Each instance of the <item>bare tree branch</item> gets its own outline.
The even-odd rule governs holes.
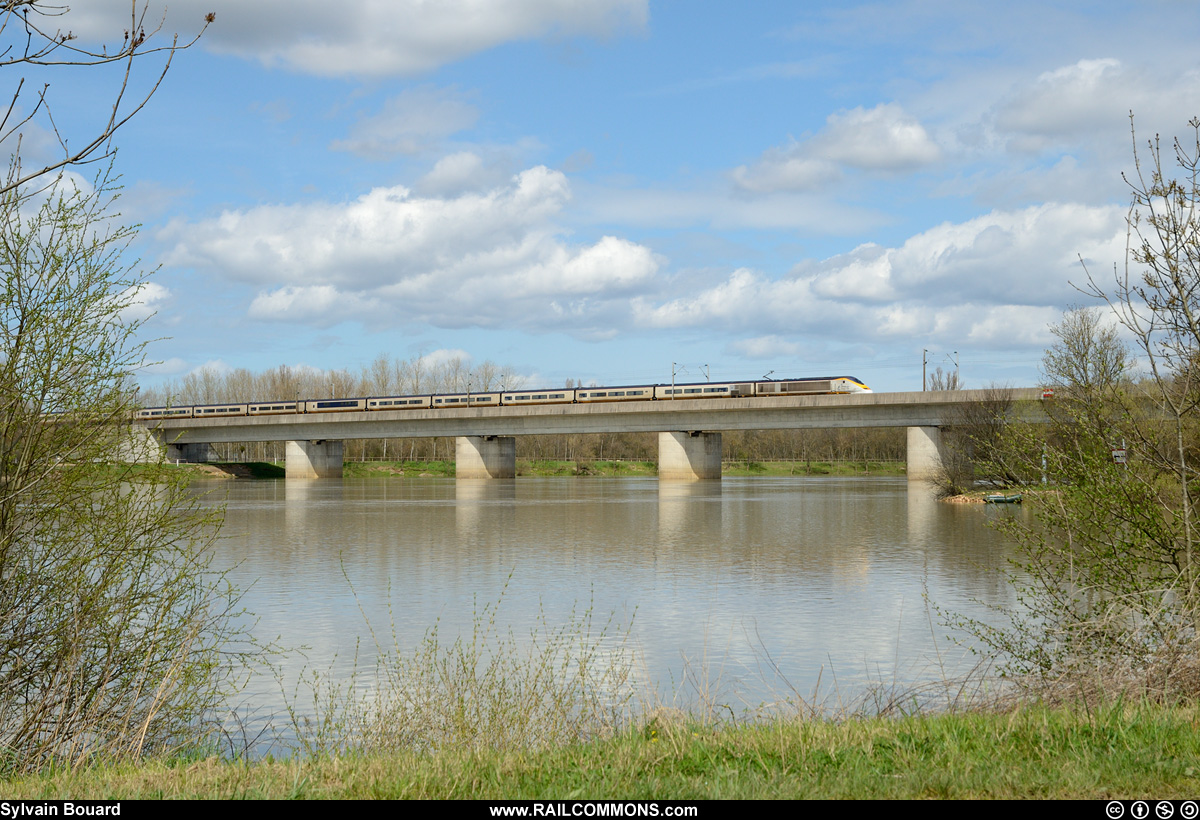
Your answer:
[[[183,42],[173,34],[169,43],[150,45],[162,32],[164,20],[147,30],[148,3],[139,9],[138,0],[130,0],[130,21],[119,46],[84,47],[75,33],[62,25],[70,16],[69,6],[52,4],[52,0],[0,0],[0,69],[27,66],[62,68],[83,68],[114,64],[124,64],[108,117],[81,144],[74,144],[57,127],[48,97],[49,83],[42,86],[29,113],[22,113],[19,106],[26,78],[20,77],[0,123],[0,144],[16,142],[9,148],[14,159],[5,178],[0,181],[0,195],[47,177],[55,178],[66,168],[107,159],[113,154],[113,135],[143,109],[160,87],[177,52],[194,46],[216,15],[206,14],[198,34]],[[34,162],[33,167],[26,167],[21,153],[25,129],[37,120],[44,120],[59,145],[61,156],[51,161]],[[134,94],[131,84],[136,63],[156,55],[162,58],[162,67],[148,89]]]

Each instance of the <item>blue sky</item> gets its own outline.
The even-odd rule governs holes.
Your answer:
[[[135,249],[147,266],[162,266],[145,293],[157,365],[146,374],[148,384],[205,366],[265,369],[282,364],[357,370],[384,351],[397,358],[453,353],[514,366],[533,386],[577,378],[605,383],[670,381],[672,361],[715,378],[854,374],[879,390],[920,389],[922,352],[946,368],[956,352],[966,386],[1034,384],[1050,321],[1082,298],[1080,255],[1102,273],[1123,260],[1128,193],[1120,174],[1132,168],[1129,111],[1136,113],[1139,138],[1187,134],[1187,121],[1200,113],[1200,12],[1194,2],[1093,3],[733,3],[626,0],[344,0],[335,7],[312,0],[173,0],[165,30],[194,33],[209,10],[217,17],[196,47],[178,55],[158,95],[117,137],[123,216],[143,224]],[[82,135],[111,102],[114,75],[94,70],[49,77],[55,114],[64,133]],[[62,20],[83,42],[119,42],[130,11],[125,0],[90,0]],[[145,87],[155,73],[148,59],[135,79]]]

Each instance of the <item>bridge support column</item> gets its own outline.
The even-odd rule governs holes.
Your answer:
[[[285,478],[293,479],[341,478],[343,473],[343,462],[344,442],[339,440],[335,441],[321,440],[293,440],[286,443]]]
[[[942,434],[939,427],[907,427],[907,476],[910,481],[932,481],[938,478],[943,465]]]
[[[696,432],[660,432],[659,437],[659,457],[658,476],[660,480],[680,480],[721,479],[722,439],[721,433]]]
[[[477,479],[516,478],[515,437],[481,436],[457,436],[456,441],[456,477],[464,479]]]
[[[162,458],[164,450],[162,443],[150,430],[137,424],[132,424],[120,445],[119,458],[125,463],[156,463]]]
[[[205,443],[171,444],[166,444],[166,460],[170,462],[197,463],[204,463],[217,460],[215,451],[211,444]]]

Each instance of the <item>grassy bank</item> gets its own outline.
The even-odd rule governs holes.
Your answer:
[[[728,461],[723,464],[722,473],[728,476],[802,476],[807,475],[856,476],[904,476],[906,467],[900,462],[857,461],[853,462],[745,461]],[[657,474],[657,464],[651,461],[590,461],[517,459],[517,476],[591,476],[602,477],[653,476]],[[344,466],[344,476],[358,478],[429,477],[454,477],[456,464],[452,461],[387,461],[353,462],[347,461]]]
[[[772,477],[797,476],[905,476],[905,466],[903,462],[871,461],[809,462],[796,461],[725,461],[721,473],[726,476],[757,476]],[[590,461],[517,459],[517,476],[583,476],[606,477],[656,476],[657,464],[652,461]],[[342,475],[347,478],[388,478],[455,477],[455,463],[452,459],[433,461],[345,461]],[[284,478],[285,464],[268,462],[222,463],[168,465],[175,469],[210,478]]]
[[[892,799],[933,798],[1184,798],[1200,792],[1200,713],[1191,708],[1115,707],[1089,711],[1028,706],[1002,713],[951,714],[890,719],[788,722],[718,730],[687,723],[655,722],[612,739],[539,752],[465,752],[449,750],[433,756],[401,754],[332,757],[251,763],[210,759],[88,769],[3,782],[6,798],[433,798],[601,799],[608,798],[742,799],[845,798]]]
[[[723,463],[722,474],[730,476],[865,476],[905,476],[907,467],[903,461],[865,461],[841,461],[833,462],[811,461],[727,461]]]

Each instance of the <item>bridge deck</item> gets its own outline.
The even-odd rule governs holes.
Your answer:
[[[177,444],[303,440],[329,440],[447,436],[505,436],[580,433],[642,432],[872,427],[937,427],[953,421],[956,407],[964,403],[991,402],[1001,395],[1013,401],[1018,413],[1022,403],[1041,401],[1040,388],[1009,388],[1001,390],[940,391],[662,401],[407,410],[142,421],[136,423],[159,431],[162,438]]]

